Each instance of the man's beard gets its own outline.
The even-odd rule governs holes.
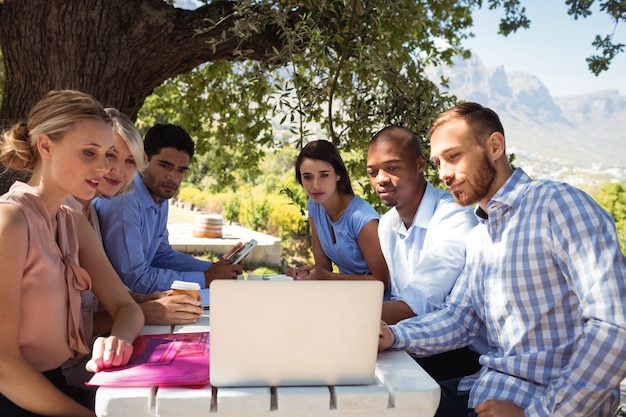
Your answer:
[[[174,192],[168,191],[161,191],[158,187],[155,194],[160,198],[165,200],[167,199],[171,199],[174,195],[176,192],[175,190]]]
[[[496,169],[491,163],[486,154],[484,154],[480,168],[476,171],[476,175],[471,178],[471,183],[466,181],[466,183],[469,187],[469,191],[455,191],[453,195],[457,203],[462,206],[468,206],[476,203],[484,198],[488,194],[496,176]]]

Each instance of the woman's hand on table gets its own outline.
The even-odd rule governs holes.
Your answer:
[[[110,336],[106,337],[99,337],[95,340],[92,351],[92,356],[85,366],[88,371],[93,372],[97,372],[104,369],[121,366],[127,364],[132,354],[133,350],[132,344],[114,336]]]
[[[291,268],[287,271],[286,275],[290,276],[296,280],[312,280],[321,279],[320,273],[324,271],[317,270],[314,265],[307,265],[301,267],[295,268]]]

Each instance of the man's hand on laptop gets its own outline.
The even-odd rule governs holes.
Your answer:
[[[209,287],[210,282],[216,279],[237,279],[238,275],[242,274],[242,264],[233,264],[231,260],[222,259],[218,262],[214,263],[204,272],[206,284],[207,287]]]
[[[395,337],[393,333],[385,321],[381,321],[378,350],[383,351],[389,348],[393,345],[395,341]]]

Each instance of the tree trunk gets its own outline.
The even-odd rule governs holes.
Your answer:
[[[3,56],[5,72],[5,86],[0,117],[0,123],[6,126],[25,118],[30,108],[50,89],[77,89],[93,95],[106,106],[116,107],[134,120],[146,97],[166,79],[191,70],[200,64],[209,61],[239,59],[236,50],[249,50],[248,59],[264,60],[273,47],[279,47],[278,31],[269,29],[242,42],[234,34],[233,29],[237,18],[232,16],[233,3],[225,1],[207,5],[192,11],[174,8],[161,0],[6,0],[0,6],[0,46]],[[7,175],[1,175],[0,194],[7,190]],[[209,31],[197,32],[207,26],[207,21],[221,22]]]

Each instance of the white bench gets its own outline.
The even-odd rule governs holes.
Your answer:
[[[217,417],[221,416],[242,417],[272,416],[363,417],[400,416],[433,417],[440,401],[440,387],[405,351],[387,351],[379,353],[376,368],[376,382],[370,385],[350,386],[219,388],[209,386],[202,388],[98,388],[96,396],[96,413],[98,417],[193,417],[198,416]],[[210,329],[208,313],[197,324],[184,326],[145,326],[143,334],[153,334],[206,331]]]

